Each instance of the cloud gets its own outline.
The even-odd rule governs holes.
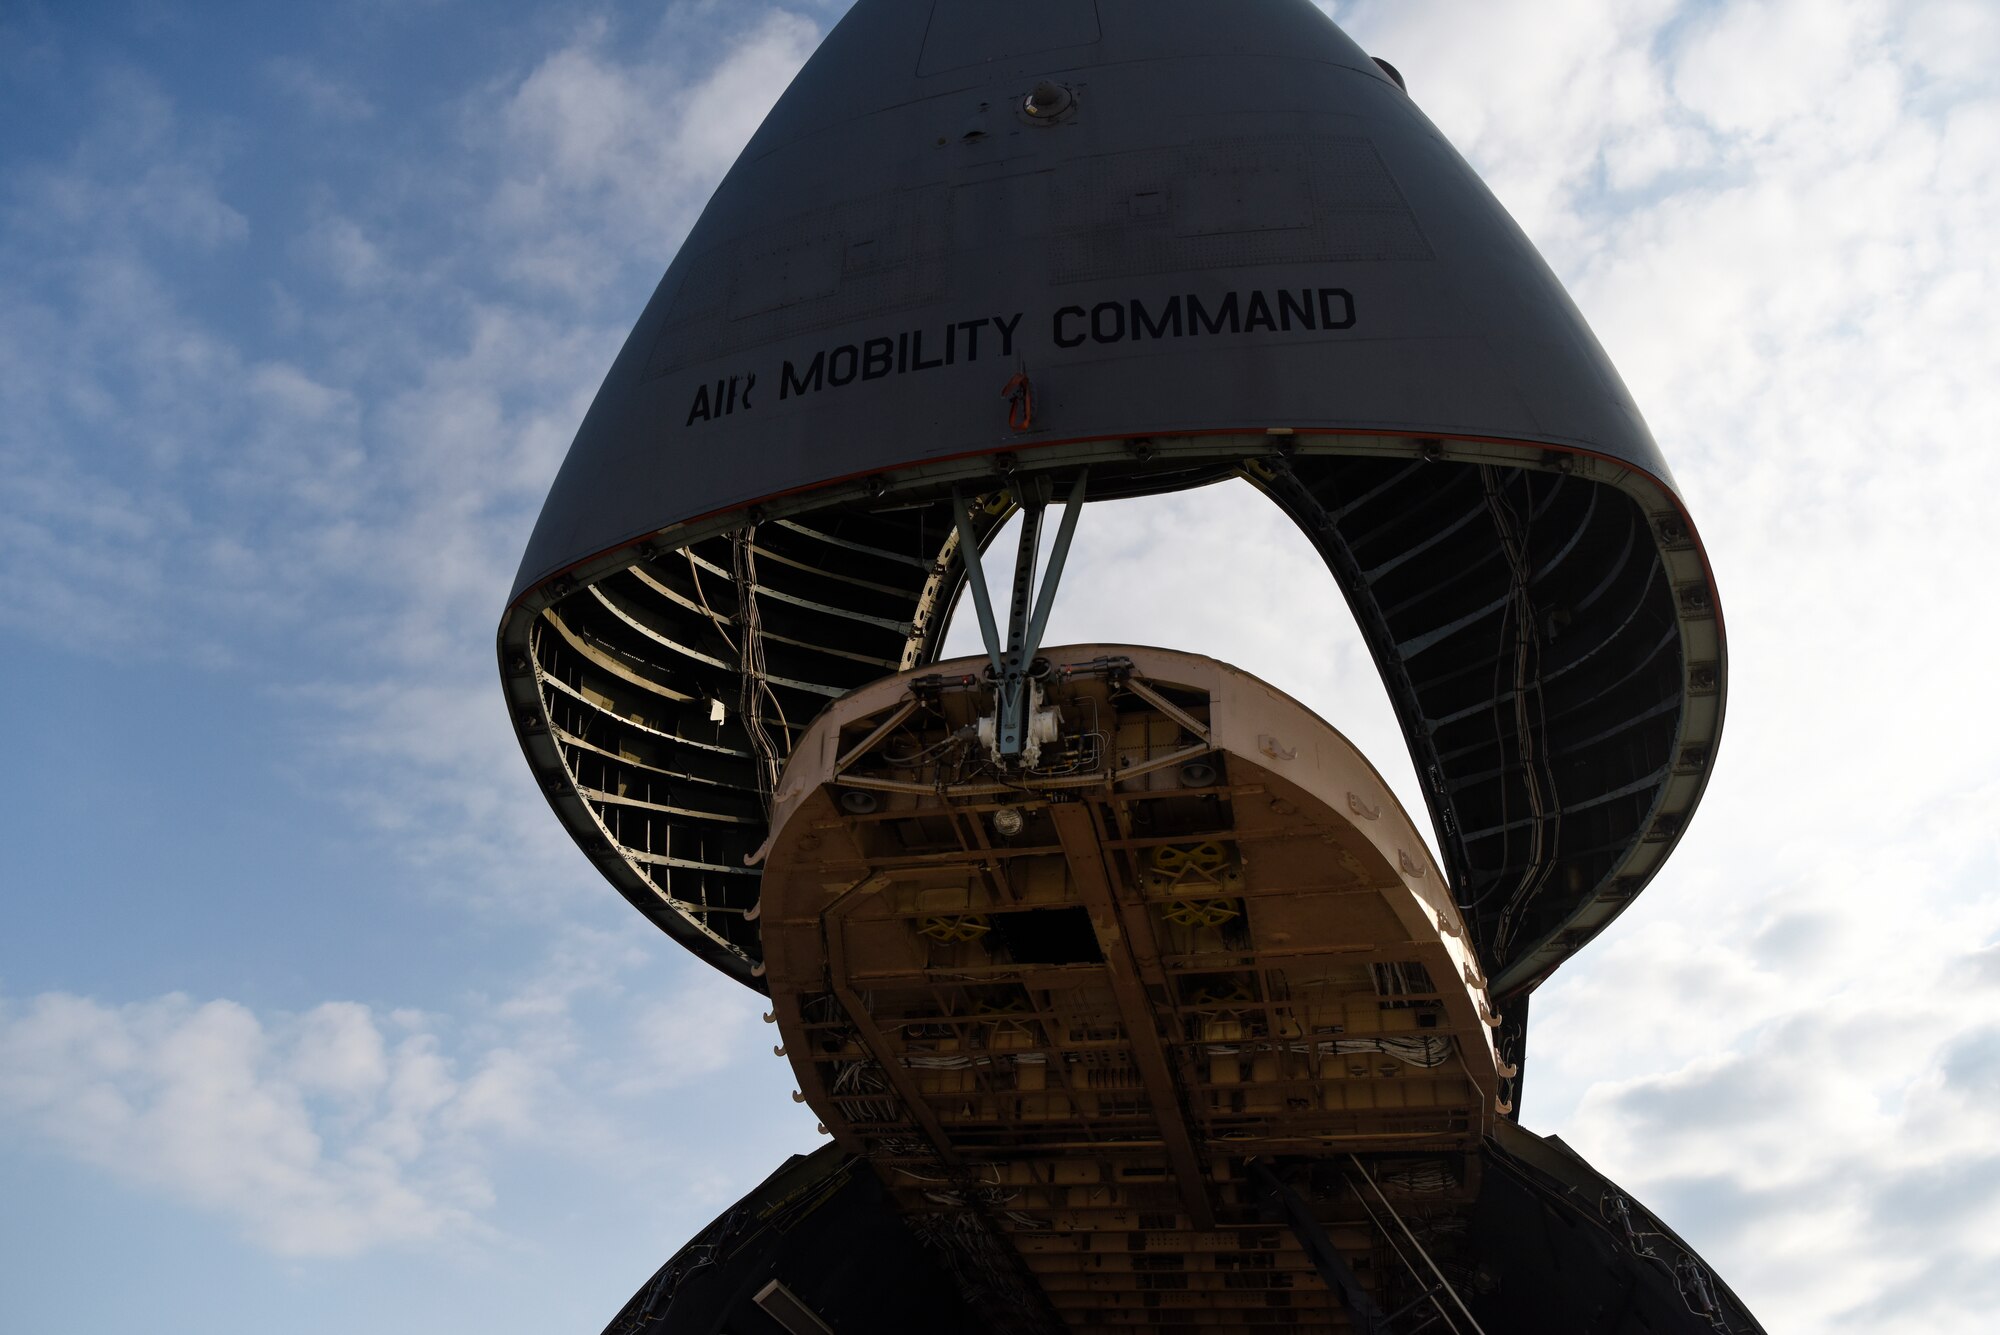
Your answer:
[[[2000,12],[1978,0],[1933,0],[1911,8],[1897,37],[1900,55],[1929,82],[1951,87],[1991,79],[1992,63],[1981,55],[2000,47]]]
[[[2000,457],[1977,444],[1999,412],[2000,264],[1988,239],[2000,196],[2000,80],[1952,48],[1991,31],[1990,5],[1772,2],[1689,7],[1643,0],[1612,5],[1341,6],[1350,33],[1401,66],[1415,97],[1543,247],[1619,366],[1673,465],[1715,567],[1731,640],[1731,712],[1705,802],[1673,860],[1639,903],[1536,995],[1525,1086],[1528,1124],[1563,1136],[1690,1238],[1772,1329],[1973,1332],[2000,1265],[1992,1218],[1992,1036],[2000,1025],[2000,857],[1991,813],[2000,801],[1999,736],[1980,710],[2000,631],[1980,610],[1975,576],[2000,560],[1984,499],[2000,489]]]
[[[353,390],[192,314],[184,276],[248,237],[248,220],[221,192],[224,154],[216,134],[186,126],[163,93],[135,77],[109,81],[108,108],[59,164],[29,164],[0,187],[0,297],[11,313],[0,333],[0,515],[0,568],[21,590],[0,612],[9,628],[92,654],[206,656],[232,635],[196,633],[204,616],[282,626],[298,622],[298,588],[311,574],[310,538],[360,507],[368,492],[357,441],[363,402]]]
[[[1801,989],[1792,1004],[1764,1008],[1749,1033],[1712,1032],[1712,1038],[1735,1043],[1663,1073],[1595,1082],[1586,1092],[1567,1134],[1681,1230],[1701,1241],[1767,1321],[1825,1330],[1925,1329],[1969,1332],[1983,1328],[1963,1294],[1905,1292],[1902,1280],[1914,1271],[1991,1272],[2000,1254],[1992,1240],[2000,1218],[2000,1163],[1992,1149],[2000,1135],[2000,1027],[1990,1021],[1966,1033],[1964,999],[1904,982],[1843,996]],[[1689,1020],[1709,1018],[1707,1005],[1698,999]],[[1878,1301],[1889,1291],[1903,1294],[1897,1305]]]
[[[353,1002],[328,1002],[302,1016],[290,1056],[289,1075],[301,1090],[311,1093],[323,1093],[358,1102],[374,1097],[389,1081],[389,1065],[384,1040],[369,1008]]]
[[[128,69],[99,75],[97,99],[105,132],[83,138],[64,165],[31,164],[13,183],[2,214],[11,232],[30,237],[81,231],[98,237],[145,238],[166,245],[208,251],[246,239],[249,230],[246,215],[223,199],[218,182],[225,156],[225,136],[211,127],[185,125],[172,100],[149,78]]]
[[[1573,204],[1607,168],[1630,188],[1641,188],[1682,163],[1697,148],[1696,126],[1670,99],[1665,74],[1651,58],[1652,44],[1674,13],[1670,0],[1576,1],[1537,5],[1462,2],[1416,6],[1368,2],[1327,7],[1365,49],[1394,63],[1406,75],[1413,98],[1482,175],[1539,245],[1579,235]]]
[[[476,1126],[499,1121],[518,1133],[527,1114],[519,1099],[504,1109],[508,1071],[504,1054],[479,1063],[469,1080],[456,1077],[431,1032],[408,1032],[390,1044],[369,1008],[338,1002],[269,1025],[240,1004],[220,999],[201,1003],[179,994],[119,1007],[55,992],[0,1010],[0,1115],[120,1179],[231,1217],[257,1245],[286,1256],[343,1256],[384,1245],[445,1241],[477,1232],[472,1212],[490,1199],[477,1147],[455,1144],[444,1151],[447,1172],[425,1160],[454,1122]]]
[[[704,1115],[675,1105],[673,1091],[726,1077],[758,1052],[757,996],[689,961],[660,968],[659,950],[637,947],[630,936],[570,927],[557,931],[539,965],[507,995],[467,998],[449,1015],[332,1001],[299,1013],[259,1013],[237,1002],[178,994],[121,1005],[61,992],[0,1001],[0,1129],[96,1168],[116,1181],[229,1220],[252,1245],[286,1258],[341,1258],[384,1249],[511,1248],[502,1185],[534,1160],[557,1160],[565,1173],[624,1183],[634,1176],[696,1184],[692,1208],[704,1208],[768,1164],[720,1165],[658,1134],[662,1116],[700,1128]],[[750,1109],[735,1120],[752,1145],[771,1137],[770,1109]],[[797,1142],[797,1111],[777,1100],[790,1115],[785,1143]]]
[[[638,1011],[632,1020],[627,1071],[617,1087],[627,1094],[686,1087],[712,1078],[747,1055],[755,1054],[767,1034],[774,1044],[777,1030],[763,1027],[758,1016],[768,1002],[733,981],[705,969],[672,994]]]
[[[536,286],[578,295],[602,292],[634,251],[664,263],[724,172],[819,40],[817,23],[784,10],[749,11],[740,28],[726,26],[720,50],[709,28],[718,11],[708,9],[695,21],[669,10],[656,30],[632,42],[601,19],[584,25],[570,43],[544,58],[504,98],[493,121],[505,134],[498,147],[510,167],[492,202],[511,275]]]
[[[302,239],[301,249],[309,261],[333,277],[339,285],[350,290],[377,289],[394,274],[380,246],[362,225],[353,219],[338,215],[330,215],[317,221]]]
[[[291,57],[274,57],[264,62],[260,70],[268,84],[282,95],[294,100],[315,118],[338,123],[353,123],[367,120],[375,114],[375,109],[368,99],[357,90],[306,61]]]

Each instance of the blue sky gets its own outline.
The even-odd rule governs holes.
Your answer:
[[[142,1311],[161,1331],[594,1330],[687,1234],[813,1133],[751,998],[682,957],[594,877],[527,781],[495,685],[490,636],[533,515],[589,397],[708,191],[840,5],[335,3],[308,7],[16,3],[0,24],[0,637],[13,712],[0,806],[0,1329],[95,1333]],[[1999,382],[1999,11],[1991,3],[1545,3],[1334,5],[1475,164],[1560,270],[1649,415],[1711,549],[1732,637],[1732,707],[1715,783],[1669,872],[1537,998],[1524,1121],[1564,1135],[1693,1239],[1774,1330],[1979,1332],[2000,1284],[2000,732],[1991,715]],[[1153,554],[1179,573],[1138,591],[1072,578],[1050,636],[1208,643],[1308,701],[1401,776],[1394,723],[1324,572],[1256,499],[1226,488],[1086,514],[1075,569]]]

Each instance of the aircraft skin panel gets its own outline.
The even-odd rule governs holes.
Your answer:
[[[1028,51],[925,77],[887,53],[922,48],[930,4],[864,0],[840,23],[777,104],[688,236],[594,401],[525,555],[514,596],[562,569],[648,532],[833,479],[1052,440],[1279,427],[1535,441],[1615,458],[1672,491],[1671,476],[1622,383],[1553,275],[1490,193],[1405,94],[1305,0],[1221,8],[1189,0],[1101,0],[1101,41],[1064,50],[1057,66]],[[1000,389],[1024,365],[1037,390],[1034,431],[1010,429]],[[1073,88],[1073,105],[1041,124],[1021,108],[1040,80]]]

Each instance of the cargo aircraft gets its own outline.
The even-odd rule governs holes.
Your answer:
[[[1758,1332],[1754,1318],[1684,1241],[1560,1142],[1519,1125],[1532,992],[1640,894],[1677,844],[1711,773],[1723,716],[1726,647],[1713,576],[1667,465],[1613,366],[1540,256],[1403,85],[1306,0],[858,0],[775,104],[685,240],[590,407],[533,533],[497,637],[503,683],[525,757],[579,848],[640,913],[707,963],[767,997],[774,1038],[830,1141],[785,1163],[669,1260],[611,1323],[609,1331],[751,1335],[901,1331],[1513,1333]],[[1427,810],[1413,816],[1336,726],[1230,663],[1227,638],[1190,625],[1175,646],[1043,643],[1061,580],[1115,588],[1155,577],[1146,567],[1072,569],[1071,537],[1094,503],[1229,481],[1247,482],[1310,540],[1369,646],[1405,735]],[[979,556],[1018,517],[1014,577],[989,588]],[[954,609],[980,626],[982,654],[940,661]]]

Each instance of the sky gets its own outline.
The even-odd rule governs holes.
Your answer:
[[[338,0],[312,6],[5,0],[0,13],[0,673],[13,706],[0,782],[0,1330],[69,1335],[145,1320],[160,1332],[595,1331],[679,1243],[815,1133],[753,996],[685,957],[600,882],[533,788],[504,715],[491,636],[534,515],[590,396],[711,188],[842,4],[714,0],[644,4]],[[1973,1335],[2000,1303],[2000,727],[1994,720],[2000,467],[2000,5],[1988,0],[1632,1],[1328,4],[1365,48],[1384,57],[1544,251],[1620,368],[1671,462],[1716,571],[1731,642],[1729,718],[1706,799],[1669,866],[1630,911],[1536,994],[1522,1122],[1565,1139],[1689,1239],[1774,1332]],[[1385,697],[1325,571],[1265,501],[1233,486],[1087,510],[1048,642],[1117,639],[1207,649],[1288,689],[1356,739],[1421,811]],[[1144,554],[1159,573],[1142,586],[1108,573]]]

